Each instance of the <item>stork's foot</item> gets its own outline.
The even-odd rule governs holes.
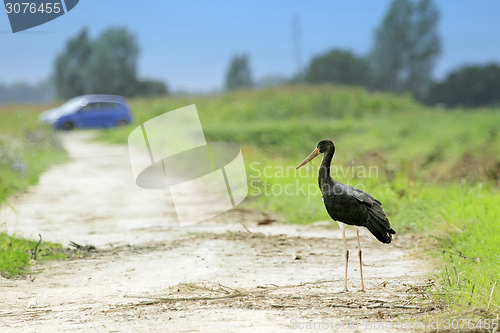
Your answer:
[[[367,291],[363,288],[362,288],[357,291],[359,292],[365,292]]]

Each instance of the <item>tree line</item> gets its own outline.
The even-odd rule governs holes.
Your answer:
[[[440,104],[451,107],[459,105],[473,107],[496,104],[500,104],[500,66],[496,64],[478,65],[468,65],[450,72],[444,80],[436,82],[431,77],[436,62],[441,52],[441,42],[437,31],[439,20],[439,11],[432,0],[394,0],[380,25],[375,31],[373,45],[367,56],[360,56],[348,50],[333,49],[314,57],[302,72],[297,74],[291,81],[316,84],[329,83],[344,85],[360,86],[373,90],[397,93],[411,93],[417,100],[430,105]],[[247,88],[253,85],[248,56],[243,54],[233,57],[226,75],[226,90]]]
[[[54,66],[53,81],[56,97],[60,99],[67,99],[78,95],[98,93],[103,94],[113,94],[127,96],[150,96],[166,94],[168,88],[164,82],[147,79],[143,80],[138,78],[137,64],[139,52],[139,47],[135,36],[125,28],[116,27],[107,29],[93,41],[89,38],[87,29],[83,28],[78,35],[67,42],[64,49],[56,58]]]
[[[432,73],[442,48],[438,28],[440,14],[433,0],[393,0],[382,21],[375,31],[372,47],[367,55],[358,55],[349,50],[333,49],[314,57],[302,70],[289,80],[276,79],[274,83],[307,83],[314,84],[331,83],[364,87],[370,90],[412,94],[418,100],[429,105],[462,106],[472,107],[496,104],[500,104],[500,66],[494,63],[483,65],[467,65],[452,71],[442,81],[433,80]],[[138,78],[138,65],[139,47],[135,35],[123,27],[114,27],[106,30],[94,39],[90,38],[87,29],[83,28],[76,36],[68,40],[60,54],[55,59],[51,82],[53,89],[46,82],[37,86],[18,85],[0,86],[0,103],[19,99],[39,102],[54,97],[65,100],[78,95],[97,93],[131,96],[153,96],[167,94],[168,90],[165,82]],[[255,86],[250,65],[250,58],[246,53],[231,57],[225,76],[225,90],[247,89]]]
[[[14,103],[21,101],[28,104],[47,104],[51,102],[54,94],[54,91],[51,82],[46,80],[35,84],[25,83],[24,82],[9,84],[11,85],[4,84],[0,84],[0,105]]]

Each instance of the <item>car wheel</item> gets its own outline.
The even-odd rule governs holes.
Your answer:
[[[122,119],[117,122],[117,126],[124,126],[128,125],[128,121],[124,119]]]
[[[61,129],[67,131],[73,130],[75,127],[74,123],[73,123],[69,121],[66,122],[65,122],[61,125]]]

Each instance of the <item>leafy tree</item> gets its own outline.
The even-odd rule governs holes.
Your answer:
[[[491,64],[482,66],[465,66],[448,74],[444,81],[432,85],[423,101],[429,104],[436,104],[440,103],[450,107],[459,105],[473,107],[496,104],[500,104],[500,66],[496,64]]]
[[[124,28],[111,28],[107,30],[94,42],[91,56],[88,63],[85,74],[85,90],[89,93],[98,93],[113,94],[129,96],[135,95],[135,91],[137,87],[137,61],[139,52],[139,48],[135,37]]]
[[[139,52],[138,44],[135,36],[125,28],[117,28],[106,29],[96,40],[90,40],[85,28],[74,38],[68,41],[64,50],[56,59],[53,77],[57,96],[61,99],[68,99],[77,95],[98,93],[103,94],[114,94],[128,96],[134,96],[138,95],[149,96],[167,94],[167,88],[164,82],[148,80],[141,81],[137,77],[137,64]]]
[[[231,60],[229,68],[226,75],[226,90],[241,89],[251,88],[253,85],[253,83],[250,66],[249,65],[249,59],[247,55],[243,54],[234,56]]]
[[[440,39],[437,33],[437,27],[439,20],[439,13],[432,0],[421,0],[417,1],[405,0],[394,0],[380,27],[376,30],[374,46],[369,57],[370,63],[376,79],[376,87],[387,90],[397,92],[410,91],[421,95],[429,85],[434,64],[441,51]]]
[[[339,84],[354,85],[368,85],[370,80],[370,68],[368,62],[364,59],[357,56],[350,51],[338,50],[332,50],[324,54],[314,58],[306,70],[304,80],[313,83],[334,82]]]
[[[83,28],[81,32],[74,38],[69,40],[66,45],[65,50],[56,58],[53,79],[55,91],[58,98],[62,99],[66,99],[86,93],[85,80],[85,69],[87,66],[89,58],[92,52],[92,44],[88,37],[88,33],[86,28]]]

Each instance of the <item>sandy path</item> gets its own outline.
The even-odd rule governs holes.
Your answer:
[[[40,232],[44,240],[60,242],[66,245],[71,241],[96,246],[98,250],[73,260],[47,263],[39,267],[44,272],[26,278],[9,280],[1,278],[0,331],[98,331],[227,332],[333,331],[336,327],[345,332],[409,331],[401,324],[426,312],[433,306],[423,301],[429,282],[425,276],[425,263],[411,257],[408,247],[413,241],[409,236],[400,236],[388,247],[364,236],[365,282],[368,292],[357,292],[360,285],[357,256],[353,255],[350,264],[350,293],[342,293],[343,279],[343,245],[339,230],[320,225],[304,226],[277,224],[257,226],[256,222],[264,217],[258,212],[236,209],[206,222],[182,228],[176,223],[174,208],[167,191],[140,189],[133,184],[126,147],[89,142],[90,132],[76,132],[62,135],[63,141],[72,158],[70,163],[53,167],[44,174],[37,186],[11,200],[15,213],[5,206],[0,212],[0,221],[6,221],[1,227],[10,233],[35,238]],[[352,253],[356,253],[354,231],[347,229]],[[252,233],[245,230],[240,223],[245,224]]]

